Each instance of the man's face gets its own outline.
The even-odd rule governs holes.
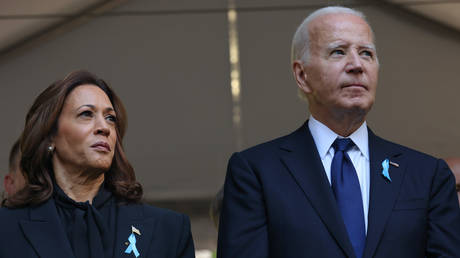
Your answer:
[[[19,161],[20,163],[20,158],[16,156],[15,163],[16,164],[11,164],[11,168],[9,173],[4,177],[4,188],[8,196],[14,195],[14,194],[25,186],[25,181],[24,176],[23,176],[21,171]]]
[[[310,43],[310,58],[307,64],[304,64],[305,78],[305,87],[301,88],[307,93],[311,114],[333,115],[351,111],[368,112],[374,103],[378,78],[378,70],[379,66],[371,30],[368,24],[362,18],[349,14],[327,14],[318,17],[311,22],[309,27]]]
[[[459,205],[460,203],[460,158],[447,158],[446,161],[454,175],[456,180],[456,188],[459,200]]]
[[[459,200],[459,205],[460,203],[460,159],[458,159],[456,164],[451,166],[451,169],[456,179],[456,188]]]
[[[454,175],[456,179],[456,188],[459,201],[459,205],[460,203],[460,169],[458,169],[454,171]]]

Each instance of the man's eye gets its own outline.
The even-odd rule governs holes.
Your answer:
[[[374,56],[373,52],[366,50],[364,51],[362,51],[361,54],[365,56],[372,57]]]
[[[346,53],[342,50],[340,49],[336,49],[332,51],[331,54],[332,55],[343,55]]]

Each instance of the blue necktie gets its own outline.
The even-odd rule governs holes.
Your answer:
[[[351,139],[345,138],[342,139],[336,139],[332,146],[335,151],[331,166],[331,176],[332,188],[346,228],[357,258],[361,258],[363,255],[366,237],[365,233],[364,214],[360,186],[356,171],[346,151],[355,146]]]

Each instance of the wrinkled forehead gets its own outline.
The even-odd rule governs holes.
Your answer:
[[[325,43],[338,40],[342,40],[349,41],[366,45],[374,45],[374,38],[373,33],[368,23],[360,17],[352,14],[342,13],[331,13],[327,14],[321,15],[312,20],[309,26],[309,32],[312,43],[324,44]]]

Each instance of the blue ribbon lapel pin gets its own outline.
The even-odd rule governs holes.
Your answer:
[[[385,178],[391,182],[392,181],[389,173],[389,159],[385,159],[382,163],[382,174]]]
[[[388,181],[392,182],[392,180],[389,173],[389,165],[396,166],[394,167],[399,167],[399,164],[394,162],[389,161],[389,159],[385,159],[382,163],[382,176],[386,178]]]
[[[140,230],[136,228],[133,226],[131,226],[131,231],[132,231],[128,239],[129,242],[125,242],[128,246],[124,253],[128,253],[127,254],[133,253],[136,258],[140,255],[140,253],[137,248],[136,245],[136,239],[135,234],[139,235],[139,236],[141,235]]]

